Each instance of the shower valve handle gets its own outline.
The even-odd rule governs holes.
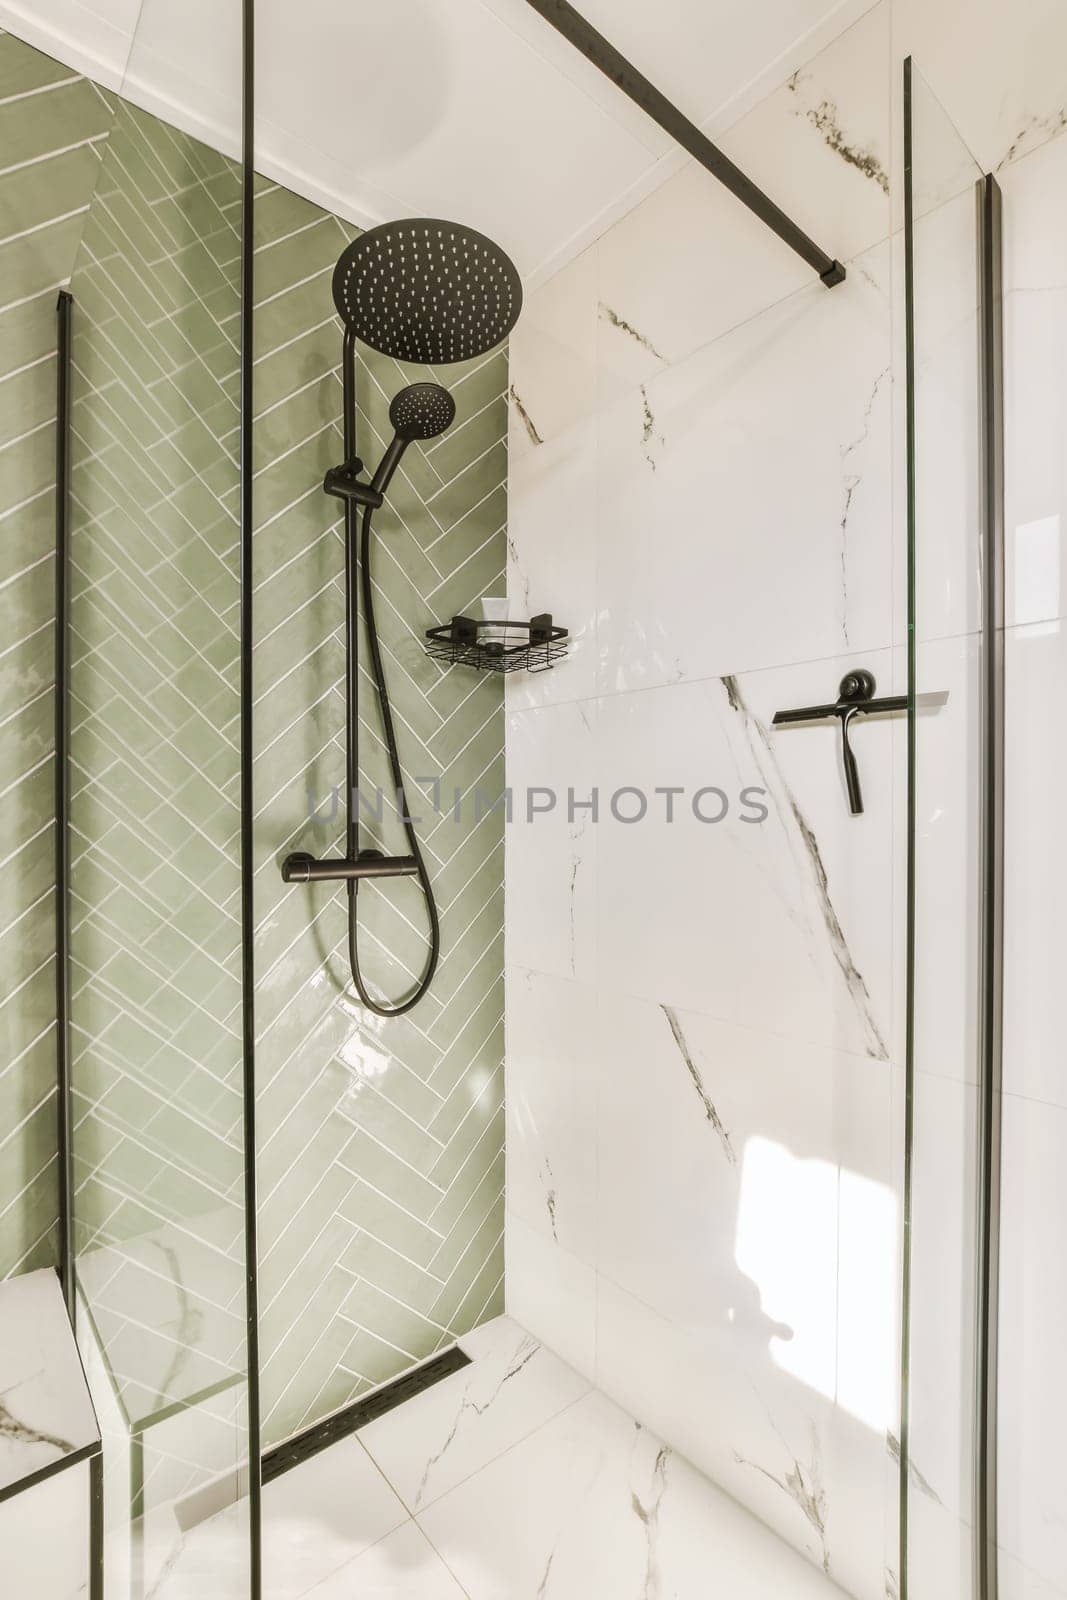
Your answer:
[[[417,863],[413,855],[388,857],[375,850],[366,850],[354,858],[315,858],[304,852],[291,853],[282,863],[281,874],[285,883],[305,883],[319,881],[357,881],[361,879],[414,875],[417,871]]]

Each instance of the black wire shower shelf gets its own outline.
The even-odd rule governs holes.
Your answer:
[[[568,652],[568,630],[554,625],[550,614],[541,614],[528,621],[482,620],[455,615],[450,622],[427,630],[427,651],[432,658],[448,665],[462,665],[485,671],[508,672],[524,670],[535,672],[549,669]]]

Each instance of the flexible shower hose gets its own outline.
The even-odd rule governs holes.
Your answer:
[[[440,955],[440,923],[432,887],[408,806],[376,625],[370,557],[372,508],[364,507],[360,543],[360,586],[370,661],[378,699],[394,789],[404,828],[426,905],[430,929],[428,961],[416,987],[407,998],[393,1005],[377,1001],[369,994],[359,966],[356,907],[357,880],[350,880],[348,888],[348,946],[353,981],[362,1003],[375,1014],[387,1018],[403,1015],[422,999],[431,984]],[[349,738],[355,738],[355,727],[349,730]],[[356,604],[355,595],[350,595],[350,604]]]

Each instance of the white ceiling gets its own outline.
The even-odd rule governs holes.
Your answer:
[[[671,141],[521,0],[257,0],[257,164],[261,170],[362,225],[409,214],[444,215],[481,228],[507,247],[530,286],[555,270],[682,163]],[[0,23],[66,62],[235,154],[240,145],[240,0],[0,0]],[[713,134],[734,120],[872,2],[862,0],[655,0],[579,0],[581,9],[651,80]]]

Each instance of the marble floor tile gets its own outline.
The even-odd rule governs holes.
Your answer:
[[[590,1384],[509,1318],[502,1317],[474,1331],[460,1342],[473,1363],[365,1427],[357,1436],[410,1511],[418,1512],[471,1476],[587,1392]]]
[[[473,1600],[512,1600],[535,1595],[546,1600],[569,1600],[651,1594],[682,1600],[705,1600],[713,1577],[715,1592],[739,1600],[764,1600],[772,1594],[808,1600],[842,1593],[682,1459],[603,1396],[594,1392],[584,1397],[493,1464],[439,1500],[417,1520]]]
[[[356,1438],[345,1438],[267,1484],[262,1492],[262,1590],[265,1600],[297,1600],[407,1522],[409,1515]],[[241,1501],[181,1533],[172,1516],[161,1512],[149,1520],[143,1570],[152,1600],[240,1600],[248,1591],[248,1503]]]
[[[267,1485],[264,1495],[264,1593],[268,1600],[548,1600],[610,1600],[643,1593],[667,1600],[705,1600],[714,1574],[715,1593],[746,1600],[782,1594],[792,1600],[830,1600],[842,1591],[648,1429],[586,1383],[509,1318],[499,1318],[465,1340],[473,1365]],[[236,1600],[247,1592],[247,1503],[241,1502],[181,1536],[170,1517],[173,1539],[164,1559],[156,1550],[146,1576],[151,1600]],[[411,1518],[367,1451],[372,1449],[410,1503],[430,1495]]]
[[[406,1520],[406,1511],[355,1437],[343,1440],[266,1485],[263,1493],[265,1600],[291,1600],[381,1539]]]
[[[408,1521],[407,1512],[357,1440],[350,1436],[265,1485],[263,1492],[263,1600],[297,1600]],[[150,1519],[144,1567],[151,1600],[243,1600],[247,1589],[248,1507],[244,1500],[182,1533],[164,1511]]]
[[[461,1600],[464,1592],[416,1524],[409,1521],[307,1593],[306,1600]]]

